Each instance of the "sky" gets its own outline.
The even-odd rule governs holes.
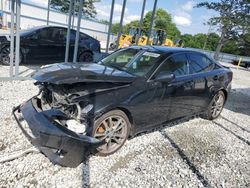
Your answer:
[[[202,8],[194,8],[195,5],[200,2],[203,2],[203,0],[158,0],[157,8],[162,8],[171,14],[173,22],[175,23],[182,34],[189,33],[187,34],[207,33],[209,29],[207,25],[203,25],[208,21],[208,19],[216,15],[216,12]],[[127,0],[124,18],[124,24],[128,23],[134,20],[139,20],[141,13],[143,0]],[[102,0],[99,2],[95,3],[97,13],[96,18],[98,19],[109,20],[111,4],[111,0]],[[120,22],[120,18],[122,9],[123,0],[115,0],[113,23],[117,23]],[[154,0],[147,0],[146,3],[145,13],[152,10],[153,6]],[[45,6],[49,0],[26,0],[26,1]],[[213,0],[214,2],[219,0]]]

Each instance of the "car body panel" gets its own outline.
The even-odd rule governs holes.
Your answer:
[[[170,122],[177,119],[201,114],[205,112],[213,97],[219,90],[224,91],[226,95],[231,90],[232,71],[214,62],[214,66],[210,71],[186,75],[177,77],[168,82],[158,81],[152,77],[158,68],[165,60],[161,58],[161,62],[156,64],[145,76],[136,76],[123,70],[110,67],[102,64],[88,63],[66,63],[50,65],[44,67],[33,76],[43,95],[40,100],[45,101],[50,104],[48,109],[41,108],[41,112],[34,112],[33,108],[30,102],[22,104],[21,111],[25,120],[37,129],[41,129],[37,124],[44,126],[45,122],[37,114],[55,113],[63,113],[68,119],[73,117],[87,125],[86,136],[91,137],[94,122],[104,114],[115,109],[120,109],[127,115],[132,127],[130,134],[132,136],[144,131],[161,125],[165,122]],[[142,47],[141,50],[157,51],[161,51],[165,58],[178,53],[185,53],[190,51],[184,49],[160,47]],[[55,163],[59,163],[55,153],[45,145],[43,153]],[[92,108],[86,112],[85,106],[92,105]],[[60,164],[67,165],[67,161],[70,161],[70,157]],[[32,111],[34,120],[28,115],[29,111]],[[53,135],[53,129],[45,132]],[[70,112],[66,109],[73,106],[74,108]],[[76,151],[70,155],[79,155]],[[95,148],[95,144],[89,143],[92,144],[91,148]],[[82,160],[84,158],[79,158],[76,163]],[[85,152],[79,149],[80,154]],[[137,49],[139,47],[130,47]]]
[[[27,138],[43,153],[47,156],[55,163],[62,165],[62,166],[75,167],[80,164],[85,157],[89,147],[97,147],[103,144],[102,142],[94,138],[83,135],[79,135],[61,126],[53,120],[53,116],[66,116],[61,112],[54,109],[45,112],[41,112],[37,111],[36,107],[36,98],[32,99],[14,109],[13,112],[14,116],[17,121],[19,126]],[[18,110],[22,113],[23,117],[27,122],[31,131],[26,131],[21,123],[21,119],[16,116]]]
[[[86,63],[82,64],[76,63],[58,63],[60,64],[55,64],[52,66],[49,65],[45,67],[40,71],[32,76],[32,78],[40,82],[47,82],[55,84],[68,84],[80,82],[115,82],[130,83],[134,80],[134,76],[125,72],[112,68],[94,63]]]
[[[21,31],[20,36],[20,49],[23,56],[23,63],[44,63],[48,64],[57,63],[64,61],[66,42],[66,38],[67,28],[56,26],[40,26],[32,28],[26,31],[26,30]],[[87,51],[92,53],[100,53],[100,42],[92,37],[86,34],[80,32],[80,35],[86,37],[80,37],[79,41],[78,50],[78,58],[81,53]],[[76,31],[71,29],[71,34],[73,35],[70,39],[69,61],[73,61],[73,56],[75,40],[75,35]],[[10,39],[9,35],[0,36],[0,58],[1,56],[1,50],[6,47],[10,45]],[[43,31],[49,31],[53,32],[53,30],[58,33],[58,35],[63,37],[55,37],[45,38],[39,37]]]

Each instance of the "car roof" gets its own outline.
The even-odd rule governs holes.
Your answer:
[[[67,29],[66,27],[54,25],[43,25],[39,26],[36,26],[28,29],[22,30],[20,30],[24,32],[22,33],[34,32],[34,31],[46,28],[58,28]],[[81,31],[79,32],[83,34],[84,34],[90,38],[94,39],[94,38],[87,34]],[[76,31],[75,29],[71,29],[71,31],[77,32]]]
[[[166,53],[173,53],[188,52],[192,52],[202,54],[204,55],[204,53],[200,52],[190,49],[186,48],[174,47],[163,46],[159,46],[153,45],[155,46],[151,46],[147,45],[149,46],[133,46],[129,48],[131,48],[140,49],[152,51]]]

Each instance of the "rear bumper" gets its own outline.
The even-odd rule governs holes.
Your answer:
[[[55,119],[59,116],[66,117],[66,115],[59,110],[53,109],[45,111],[41,111],[36,107],[36,102],[41,99],[34,98],[18,106],[13,109],[13,114],[16,120],[18,125],[24,134],[29,140],[35,146],[46,156],[54,163],[61,165],[61,166],[74,167],[78,166],[86,157],[89,153],[90,150],[94,149],[103,144],[104,143],[92,137],[84,135],[80,135],[69,130],[65,127],[59,124]],[[27,122],[28,126],[27,129],[22,122],[24,120]],[[17,116],[17,113],[21,113],[18,115],[22,117]]]

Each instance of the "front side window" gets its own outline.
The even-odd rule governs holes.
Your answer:
[[[129,49],[123,49],[116,52],[110,55],[103,59],[100,63],[107,66],[117,68],[138,76],[143,76],[147,74],[154,66],[159,60],[161,58],[161,54],[156,52],[152,52],[139,49],[127,48]]]
[[[213,68],[214,63],[209,59],[205,56],[200,54],[190,53],[192,54],[187,54],[187,55],[189,59],[189,64],[190,74],[198,73],[201,72],[205,72],[211,70],[212,66]]]
[[[46,29],[48,28],[44,29],[41,29],[39,34],[39,38],[42,39],[46,40],[51,39],[52,30],[50,29]]]
[[[185,54],[178,54],[170,57],[162,64],[157,72],[157,76],[159,74],[167,74],[172,73],[176,75],[174,76],[183,76],[188,74],[187,58],[186,58]]]

